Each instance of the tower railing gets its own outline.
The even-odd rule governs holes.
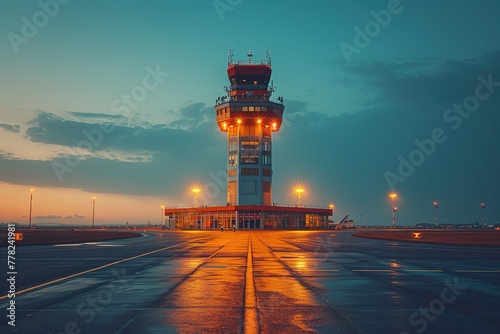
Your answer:
[[[215,105],[217,106],[218,105],[223,104],[229,101],[233,101],[252,102],[256,101],[259,102],[270,102],[275,103],[283,106],[283,102],[284,101],[271,98],[269,93],[269,95],[255,95],[251,96],[243,95],[237,95],[224,98],[226,99],[221,100],[217,100]]]
[[[271,62],[267,60],[231,60],[228,62],[228,66],[235,65],[262,65],[271,66]]]

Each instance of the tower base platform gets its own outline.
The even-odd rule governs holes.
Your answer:
[[[185,207],[165,208],[166,223],[170,228],[181,229],[230,229],[234,228],[239,229],[328,229],[328,216],[332,215],[332,210],[329,208],[323,208],[286,205],[248,205],[226,206],[205,206],[202,205],[194,207]]]

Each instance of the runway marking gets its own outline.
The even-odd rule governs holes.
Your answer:
[[[380,269],[353,269],[350,271],[355,272],[394,272],[394,270]]]
[[[95,246],[102,247],[121,247],[125,245],[122,244],[99,244]]]
[[[60,244],[52,245],[55,247],[68,247],[79,246],[83,245],[80,243],[76,243],[78,244]]]
[[[403,271],[410,272],[444,272],[443,270],[439,269],[408,269]]]
[[[21,290],[16,292],[16,296],[24,293],[56,283],[72,278],[76,277],[92,272],[112,266],[121,263],[132,260],[149,255],[173,248],[190,242],[192,241],[187,241],[182,243],[166,247],[156,250],[148,252],[131,257],[113,262],[91,269],[87,270],[74,274],[63,277],[47,282]],[[0,296],[0,300],[5,299],[9,296],[4,294],[4,296]],[[203,238],[195,239],[196,240],[200,240]]]
[[[490,270],[486,269],[484,270],[454,270],[455,272],[468,273],[500,273],[500,270]]]
[[[252,245],[251,239],[251,235],[249,235],[248,239],[247,266],[245,278],[245,289],[244,312],[244,317],[243,332],[248,334],[251,333],[259,333],[258,324],[258,319],[255,286],[253,270]]]

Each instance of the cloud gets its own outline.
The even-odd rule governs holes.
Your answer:
[[[203,103],[194,103],[182,108],[175,114],[178,118],[177,120],[173,121],[168,124],[170,128],[176,129],[191,130],[199,127],[204,124],[209,122],[213,117],[208,116],[213,114],[213,108],[209,108]]]
[[[68,215],[63,218],[63,219],[67,219],[80,218],[84,218],[86,217],[81,215],[75,214],[73,215]]]
[[[9,131],[15,133],[19,133],[20,131],[20,127],[19,125],[1,124],[0,125],[0,129],[5,129],[3,130]]]
[[[213,108],[208,108],[202,103],[195,103],[181,109],[177,114],[186,118],[174,124],[177,128],[172,128],[171,124],[161,124],[126,126],[115,123],[106,132],[100,131],[100,124],[94,123],[92,117],[85,121],[72,119],[45,111],[38,110],[34,119],[29,122],[26,137],[33,143],[40,145],[58,145],[59,151],[43,161],[15,159],[6,151],[0,151],[0,179],[10,183],[19,184],[29,183],[49,186],[81,188],[96,191],[140,195],[164,194],[167,189],[182,189],[195,179],[201,182],[210,180],[209,172],[225,171],[225,162],[226,136],[220,133],[215,124]],[[62,183],[58,178],[54,169],[54,165],[63,166]],[[186,174],[186,180],[177,176]]]
[[[79,119],[85,120],[90,119],[94,121],[106,121],[104,120],[111,121],[120,123],[124,123],[128,122],[128,118],[122,115],[117,115],[101,113],[78,112],[77,112],[72,111],[74,112],[67,112],[67,115],[68,114],[75,117]]]
[[[61,219],[61,216],[59,215],[37,215],[39,216],[34,216],[33,219],[43,220],[52,219]]]

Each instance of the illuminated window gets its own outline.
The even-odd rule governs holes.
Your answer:
[[[229,169],[228,174],[229,177],[233,177],[237,176],[237,169],[235,168],[231,169]]]
[[[258,150],[258,148],[259,142],[257,141],[247,140],[243,140],[245,141],[241,141],[241,150]]]
[[[232,182],[228,182],[228,191],[227,202],[232,205],[236,204],[237,185],[237,182],[235,181],[230,181]]]
[[[255,111],[261,111],[261,107],[257,106],[255,107]]]
[[[254,106],[249,106],[248,109],[248,111],[253,112],[254,110]]]
[[[258,164],[259,160],[259,156],[256,154],[242,154],[241,157],[240,162],[241,160],[241,164]]]
[[[267,152],[269,152],[271,149],[271,145],[270,145],[271,143],[267,141],[264,142],[264,146],[263,150]]]
[[[266,165],[270,165],[271,163],[271,157],[268,155],[263,155],[263,164]]]
[[[244,106],[241,108],[243,112],[244,112],[248,111],[248,107],[246,106]]]
[[[235,155],[229,155],[229,160],[228,162],[229,166],[233,166],[237,165],[237,156]]]

